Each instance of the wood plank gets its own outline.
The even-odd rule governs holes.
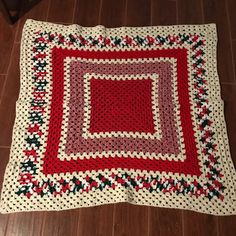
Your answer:
[[[99,23],[100,8],[101,0],[95,0],[91,1],[85,0],[78,0],[78,2],[76,6],[74,21],[74,23],[84,26],[95,26],[99,24]]]
[[[151,207],[149,217],[150,221],[149,226],[149,236],[171,236],[175,235],[176,236],[180,236],[183,234],[182,221],[182,210],[171,209],[165,208],[161,208]]]
[[[105,205],[94,207],[88,208],[84,208],[80,209],[80,215],[78,231],[77,235],[80,236],[85,236],[83,235],[90,236],[98,235],[107,236],[111,236],[112,234],[113,220],[113,216],[114,204],[109,204],[111,205]]]
[[[102,2],[100,18],[100,24],[104,25],[106,27],[120,27],[124,24],[125,20],[126,12],[126,1],[124,0],[116,0],[116,3],[113,2],[109,0],[103,0]]]
[[[234,68],[235,78],[236,78],[236,40],[234,40],[233,42],[232,40],[232,45],[233,55],[233,59],[234,65],[233,63]],[[234,81],[236,84],[236,80]]]
[[[0,51],[0,74],[6,74],[8,69],[8,65],[10,60],[11,53],[14,41],[15,35],[17,28],[17,24],[11,25],[7,24],[7,23],[2,14],[0,14],[0,46],[1,44]]]
[[[206,236],[213,236],[217,235],[218,231],[217,230],[217,217],[212,215],[204,214],[188,211],[184,211],[183,218],[183,235],[188,235],[199,236],[197,235]]]
[[[229,14],[230,27],[231,35],[232,39],[236,39],[236,13],[235,15],[236,9],[236,1],[234,0],[225,0],[227,5],[228,14]]]
[[[1,99],[4,85],[6,77],[6,75],[0,75],[0,102],[1,104]]]
[[[10,214],[6,230],[6,235],[28,236],[32,236],[32,235],[36,236],[40,236],[41,235],[41,231],[43,216],[44,213],[42,212],[24,212],[22,213],[18,213]]]
[[[2,185],[4,177],[5,170],[8,162],[9,160],[10,148],[0,148],[0,189],[2,189]]]
[[[76,210],[69,210],[58,212],[45,212],[43,216],[43,221],[41,229],[41,235],[48,236],[69,236],[78,235],[78,231],[79,215],[80,210],[78,209],[74,209]]]
[[[76,0],[68,0],[64,1],[58,0],[52,0],[54,1],[50,1],[50,4],[48,18],[47,20],[51,22],[64,23],[71,23],[73,22],[74,10],[76,2]]]
[[[9,146],[11,143],[12,130],[15,117],[15,103],[18,97],[20,84],[20,75],[19,64],[20,50],[20,46],[19,44],[15,44],[13,49],[13,53],[12,58],[9,69],[9,73],[7,76],[6,81],[6,85],[2,95],[0,110],[0,146]]]
[[[236,228],[236,223],[235,225],[236,220],[236,216],[223,216],[225,217],[220,217],[218,218],[219,230],[219,236],[235,236]]]
[[[2,189],[2,185],[5,171],[5,169],[9,159],[9,155],[10,151],[9,148],[0,148],[0,189]],[[4,214],[0,214],[0,235],[5,235],[5,234],[7,227],[9,216],[9,215]]]
[[[221,82],[234,82],[235,80],[234,70],[232,58],[231,44],[230,37],[229,28],[225,3],[224,1],[214,0],[204,0],[203,5],[204,9],[204,13],[205,23],[210,23],[214,22],[217,24],[218,38],[218,70],[220,77]]]
[[[9,219],[9,214],[5,215],[7,214],[0,214],[0,235],[6,235],[5,232],[6,232]]]
[[[126,26],[147,26],[151,24],[151,0],[127,0],[126,23],[125,21]]]
[[[176,2],[172,0],[164,0],[166,1],[158,0],[152,0],[151,3],[151,21],[152,25],[170,25],[175,24],[177,23],[176,18]]]
[[[18,28],[15,42],[20,42],[22,33],[22,30],[25,23],[26,19],[32,19],[46,21],[47,19],[48,9],[50,1],[46,0],[41,0],[41,1],[27,12],[20,18],[19,22],[19,26]],[[24,10],[25,9],[21,10],[24,11]]]
[[[148,235],[148,220],[149,222],[148,215],[148,207],[144,206],[133,205],[125,203],[120,203],[115,205],[114,229],[114,236],[121,236],[119,235],[127,236],[131,235],[140,236]]]
[[[189,1],[183,0],[177,0],[178,21],[179,24],[196,24],[203,23],[203,13],[202,9],[201,0],[187,0]]]

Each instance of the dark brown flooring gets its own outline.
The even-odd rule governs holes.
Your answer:
[[[222,89],[222,97],[225,102],[225,113],[232,156],[236,164],[236,52],[236,0],[230,0],[50,0],[43,0],[25,15],[13,26],[8,25],[0,14],[0,146],[0,182],[2,182],[5,167],[8,162],[12,131],[15,113],[15,104],[19,90],[19,51],[22,27],[26,19],[29,18],[67,24],[76,23],[86,26],[94,26],[98,24],[102,24],[108,27],[157,25],[178,24],[193,24],[215,22],[218,28],[218,68]],[[209,215],[180,210],[136,206],[125,204],[117,204],[59,212],[21,213],[5,215],[0,215],[0,235],[12,235],[16,236],[41,235],[49,236],[58,235],[68,236],[73,235],[88,236],[101,235],[116,236],[120,235],[145,236],[171,235],[175,236],[182,235],[188,236],[195,235],[207,236],[214,235],[223,235],[227,236],[236,235],[236,217],[216,217]]]

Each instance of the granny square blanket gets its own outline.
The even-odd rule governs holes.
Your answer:
[[[185,209],[216,215],[236,214],[235,177],[235,170],[230,154],[217,71],[216,52],[217,37],[215,24],[145,27],[125,27],[108,29],[103,26],[83,27],[76,25],[66,26],[31,20],[27,20],[23,30],[21,49],[21,88],[19,98],[16,104],[16,117],[9,163],[6,169],[1,197],[1,213],[27,211],[60,210],[122,202],[144,205]]]

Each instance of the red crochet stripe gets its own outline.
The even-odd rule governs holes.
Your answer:
[[[70,50],[53,47],[52,51],[53,79],[52,99],[51,104],[51,111],[49,123],[49,130],[47,144],[43,166],[43,173],[46,174],[73,172],[92,170],[110,169],[114,168],[137,169],[151,171],[161,171],[195,175],[199,176],[201,173],[199,165],[198,157],[190,111],[190,104],[188,92],[188,82],[187,59],[187,49],[170,49],[146,51],[110,51],[106,52],[96,51]],[[59,142],[61,131],[63,109],[64,71],[64,61],[65,57],[77,57],[91,59],[109,59],[156,58],[177,58],[177,77],[181,122],[183,130],[186,155],[186,160],[183,162],[145,159],[112,157],[108,158],[94,158],[79,160],[62,161],[57,158]]]

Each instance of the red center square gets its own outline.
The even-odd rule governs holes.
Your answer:
[[[91,103],[90,125],[89,130],[92,134],[100,132],[122,131],[131,132],[144,132],[153,134],[155,132],[151,98],[152,82],[151,78],[145,79],[128,79],[124,80],[98,79],[93,78],[90,80],[91,100],[90,105]]]
[[[150,171],[150,170],[195,175],[201,175],[201,170],[199,166],[198,154],[195,139],[193,125],[191,115],[191,111],[188,87],[187,85],[188,81],[187,49],[183,48],[173,49],[162,49],[142,51],[90,51],[67,49],[53,47],[52,52],[52,63],[53,67],[52,74],[52,90],[51,109],[49,124],[49,128],[46,149],[44,155],[42,172],[47,175],[57,173],[68,173],[83,171],[100,170],[102,165],[102,169],[122,168],[129,169],[129,168]],[[175,58],[177,61],[177,73],[178,95],[178,101],[180,105],[180,116],[183,133],[183,141],[185,145],[185,149],[186,161],[174,161],[158,159],[154,159],[117,157],[102,158],[98,157],[80,160],[80,159],[65,160],[61,161],[58,157],[58,151],[60,143],[60,138],[62,129],[63,109],[64,75],[64,59],[68,57],[102,60],[115,58],[117,60],[131,58],[137,59],[150,58]],[[84,70],[84,74],[89,71]]]

